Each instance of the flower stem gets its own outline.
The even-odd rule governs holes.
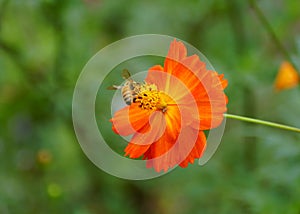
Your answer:
[[[291,131],[298,132],[300,133],[300,129],[295,127],[288,126],[276,123],[252,118],[241,116],[229,114],[224,114],[224,117],[239,120],[254,123],[264,125],[273,127],[282,129]]]
[[[277,47],[278,49],[286,59],[287,60],[299,71],[290,54],[289,53],[282,44],[272,27],[268,20],[262,11],[258,6],[256,0],[248,0],[249,3],[253,10],[267,32],[270,36],[274,43]]]

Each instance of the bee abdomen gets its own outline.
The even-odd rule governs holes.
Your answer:
[[[133,97],[132,90],[128,87],[130,86],[125,85],[122,89],[122,93],[123,99],[127,105],[130,105],[132,103]]]

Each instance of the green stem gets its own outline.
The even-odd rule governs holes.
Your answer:
[[[292,58],[289,53],[282,44],[280,40],[278,38],[272,27],[268,21],[266,17],[258,6],[256,2],[256,0],[248,0],[249,3],[252,8],[256,14],[256,15],[268,33],[276,46],[277,46],[278,50],[281,51],[281,52],[286,59],[287,60],[299,71],[297,68],[297,66],[292,59]]]
[[[224,117],[239,120],[254,123],[264,125],[273,127],[282,129],[291,131],[298,132],[300,133],[300,129],[295,127],[288,126],[276,123],[252,118],[241,116],[229,114],[224,114]]]

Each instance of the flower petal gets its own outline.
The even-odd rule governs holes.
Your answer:
[[[153,111],[150,116],[149,119],[148,123],[150,127],[146,127],[144,126],[143,130],[138,131],[140,132],[135,133],[131,142],[132,143],[143,145],[146,144],[151,144],[159,139],[162,135],[166,128],[166,122],[164,116],[164,114],[160,111]]]
[[[148,131],[150,127],[149,122],[149,116],[151,115],[151,111],[144,110],[139,107],[137,103],[133,103],[129,106],[127,106],[122,109],[118,110],[114,115],[114,117],[110,120],[112,123],[112,128],[114,132],[120,135],[125,136],[132,134],[136,132],[144,132]]]
[[[168,106],[167,110],[165,113],[165,119],[167,127],[167,131],[173,141],[175,141],[177,137],[179,134],[181,127],[181,116],[180,111],[178,107],[179,106]]]
[[[225,79],[224,78],[224,74],[222,74],[218,75],[217,72],[215,72],[219,77],[221,83],[224,90],[228,85],[228,81]]]
[[[205,150],[206,146],[206,137],[203,131],[199,131],[197,140],[192,150],[189,154],[185,159],[185,160],[180,163],[179,166],[184,168],[188,166],[188,162],[189,163],[193,164],[195,159],[196,159],[200,158]]]
[[[177,106],[173,106],[169,108],[168,109],[166,113],[165,111],[164,118],[166,122],[166,128],[162,136],[155,142],[151,145],[149,149],[145,152],[144,157],[144,159],[151,159],[147,162],[147,166],[150,167],[154,167],[156,171],[160,171],[163,170],[167,171],[169,167],[175,166],[177,162],[176,161],[177,159],[172,152],[173,158],[166,157],[162,159],[168,158],[167,159],[173,160],[173,163],[169,163],[169,161],[162,160],[161,156],[163,156],[172,148],[176,141],[180,132],[181,128],[180,115],[179,110]],[[154,159],[156,160],[152,161],[153,158]]]
[[[176,161],[173,162],[175,163],[170,163],[170,158],[166,157],[166,153],[173,147],[175,143],[174,139],[171,138],[168,131],[166,131],[162,137],[156,142],[150,146],[150,147],[144,155],[143,159],[147,159],[147,167],[150,168],[154,168],[158,173],[162,170],[166,171],[170,168],[176,165]]]
[[[198,131],[189,127],[184,127],[181,132],[179,138],[175,144],[170,142],[170,139],[168,139],[168,134],[163,135],[163,137],[153,144],[145,154],[144,159],[148,159],[147,162],[147,168],[154,168],[158,173],[162,170],[167,171],[168,169],[180,164],[185,167],[189,162],[192,163],[195,158],[199,158],[202,154],[205,148],[206,140],[204,133],[202,131]]]
[[[223,115],[227,110],[226,105],[228,101],[227,97],[222,89],[225,85],[225,80],[220,81],[219,75],[215,72],[207,71],[209,74],[201,81],[201,85],[198,86],[198,90],[191,90],[194,96],[198,107],[199,115],[195,117],[191,124],[193,128],[203,130],[214,128],[220,125],[223,119]]]
[[[278,91],[295,87],[299,84],[300,80],[300,77],[298,73],[291,63],[287,61],[283,61],[281,65],[278,72],[275,82],[275,89]]]
[[[149,84],[154,84],[156,85],[158,90],[163,90],[165,87],[166,82],[166,78],[167,78],[164,72],[163,71],[163,67],[159,65],[154,65],[156,66],[151,67],[148,71],[147,77],[145,78],[145,82]]]
[[[129,143],[125,149],[124,152],[125,150],[125,155],[123,156],[129,156],[131,158],[139,158],[141,156],[149,149],[150,145],[151,144],[142,145],[138,145],[133,143]]]
[[[175,38],[171,44],[170,43],[170,48],[165,60],[164,65],[164,71],[168,73],[172,73],[174,68],[177,66],[178,62],[179,62],[187,56],[187,50],[183,43],[179,41],[175,41],[177,40]]]
[[[163,134],[166,128],[166,124],[163,113],[159,111],[156,111],[152,113],[152,114],[149,121],[151,128],[149,129],[148,127],[144,127],[145,130],[141,130],[140,132],[135,133],[127,147],[125,149],[125,156],[129,155],[130,158],[137,158],[144,154],[151,144],[158,140]]]

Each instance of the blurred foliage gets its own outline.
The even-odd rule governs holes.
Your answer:
[[[298,88],[277,93],[273,92],[273,82],[278,68],[284,57],[260,22],[248,1],[227,0],[155,1],[121,0],[117,1],[99,0],[67,1],[45,0],[0,0],[0,167],[0,213],[68,213],[81,214],[104,213],[277,213],[300,213],[300,207],[300,138],[299,134],[228,120],[222,143],[213,158],[203,167],[194,164],[185,169],[177,169],[162,177],[146,181],[129,181],[116,178],[103,172],[93,165],[83,153],[76,139],[72,124],[71,112],[72,94],[77,79],[86,62],[99,50],[112,42],[127,36],[148,33],[168,34],[189,42],[205,54],[218,72],[224,73],[230,84],[226,92],[229,97],[229,112],[270,120],[300,127],[299,119],[300,93]],[[260,0],[257,4],[269,21],[279,39],[299,66],[299,48],[300,9],[298,0],[278,0],[274,1]],[[110,116],[103,106],[109,105],[112,93],[105,92],[107,98],[98,102],[96,111],[100,118],[109,120]],[[102,130],[112,142],[120,142],[120,138],[111,132],[110,122],[106,122]],[[107,84],[122,81],[117,67],[108,79]],[[126,144],[122,143],[114,149],[121,152]]]

